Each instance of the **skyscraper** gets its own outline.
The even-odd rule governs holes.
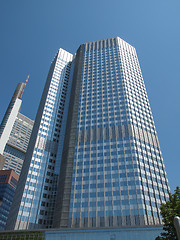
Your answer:
[[[25,229],[55,227],[72,227],[83,228],[137,226],[155,225],[161,223],[159,208],[160,204],[168,198],[168,182],[151,111],[136,52],[133,47],[118,37],[87,43],[81,45],[74,56],[61,48],[52,62],[38,110],[30,143],[20,178],[7,226],[8,229]]]
[[[1,124],[0,127],[0,153],[2,154],[4,150],[6,144],[8,140],[14,123],[17,115],[20,110],[22,101],[21,98],[23,92],[25,87],[25,83],[19,83],[16,88],[11,100],[5,114]]]
[[[21,172],[21,170],[25,156],[29,142],[34,122],[33,120],[32,120],[20,113],[18,113],[14,122],[13,127],[3,153],[3,155],[6,159],[4,166],[4,169],[13,169],[19,176]]]
[[[21,98],[25,87],[26,83],[19,83],[17,86],[9,105],[0,126],[0,154],[4,156],[6,161],[0,160],[3,169],[13,169],[19,176],[21,172],[21,170],[27,149],[32,130],[34,121],[33,121],[27,117],[20,113],[20,110],[22,102]]]
[[[5,227],[9,212],[12,202],[15,191],[17,184],[19,176],[12,170],[0,170],[0,230],[4,230],[4,226]]]

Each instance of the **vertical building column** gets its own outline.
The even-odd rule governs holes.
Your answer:
[[[75,145],[76,139],[77,121],[78,115],[79,99],[81,79],[81,73],[84,49],[84,45],[81,45],[77,52],[73,77],[72,87],[70,100],[69,109],[67,120],[66,130],[64,144],[62,155],[62,160],[61,164],[59,181],[58,188],[58,192],[55,209],[54,216],[54,224],[53,222],[54,227],[68,227],[69,215],[69,209],[71,193],[72,177],[74,157]]]

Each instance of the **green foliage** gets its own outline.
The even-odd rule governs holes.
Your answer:
[[[12,232],[0,232],[0,240],[16,240],[14,239],[19,240],[43,240],[44,238],[44,232],[40,231],[41,232],[37,231],[36,232],[30,231],[23,232],[25,231],[19,232],[14,231]]]
[[[180,216],[180,191],[179,187],[176,187],[174,194],[169,193],[169,201],[161,205],[160,209],[163,221],[163,230],[166,232],[162,232],[161,235],[156,238],[156,240],[174,240],[178,239],[177,236],[175,228],[173,223],[175,215],[176,216]]]

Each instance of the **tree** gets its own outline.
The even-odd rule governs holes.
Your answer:
[[[160,209],[162,217],[163,223],[163,230],[166,232],[162,232],[161,235],[156,238],[156,240],[165,240],[163,239],[170,240],[174,240],[178,239],[177,237],[176,230],[174,226],[173,221],[175,216],[180,216],[180,191],[179,187],[176,187],[174,194],[169,193],[169,200],[165,203],[161,205]]]

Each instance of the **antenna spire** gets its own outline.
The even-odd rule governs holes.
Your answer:
[[[21,90],[19,94],[19,98],[21,98],[27,83],[30,75],[28,75],[26,80],[25,83],[21,83],[22,85],[22,86]]]
[[[25,83],[25,87],[27,83],[30,75],[28,75],[26,80]]]

